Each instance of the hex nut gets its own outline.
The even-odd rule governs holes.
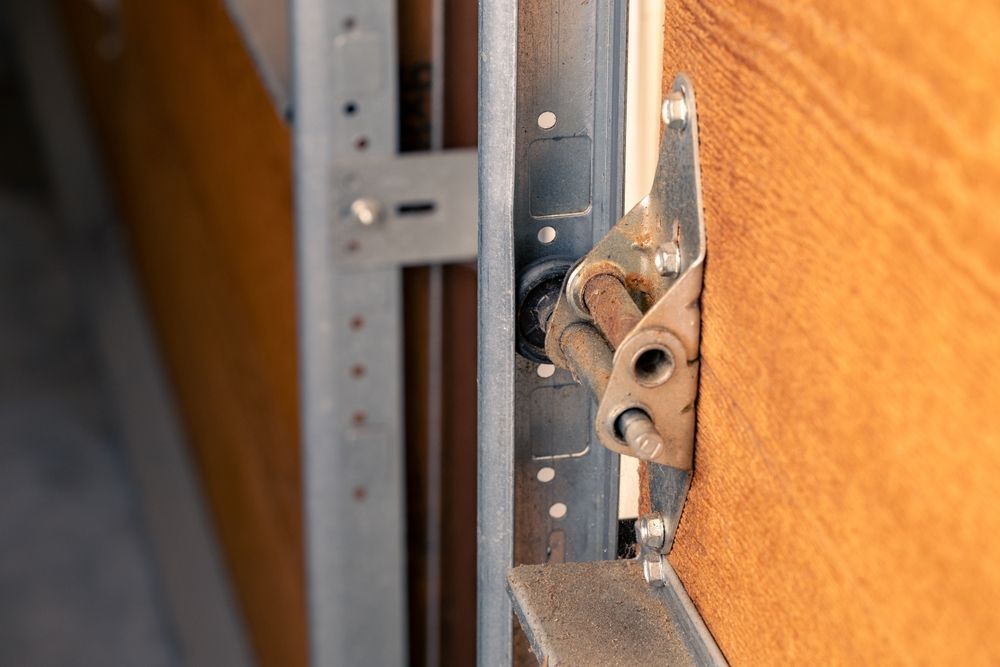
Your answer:
[[[665,543],[667,530],[666,521],[662,515],[657,512],[645,515],[636,521],[636,534],[638,541],[641,545],[657,551],[662,548]]]
[[[664,587],[666,582],[666,568],[663,555],[655,554],[647,557],[643,560],[643,572],[646,582],[651,586],[657,588]]]
[[[687,126],[688,114],[688,108],[686,98],[683,91],[671,91],[667,96],[663,103],[662,110],[662,117],[663,121],[670,129],[677,130],[682,130]]]
[[[666,277],[674,277],[680,272],[681,264],[680,248],[674,243],[668,243],[660,246],[656,251],[654,255],[654,263],[657,270],[660,275]]]

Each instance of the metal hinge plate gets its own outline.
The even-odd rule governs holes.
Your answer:
[[[582,259],[570,269],[545,328],[545,353],[555,364],[570,370],[599,401],[595,427],[601,442],[613,451],[651,461],[648,482],[654,512],[636,522],[639,560],[516,567],[508,574],[508,586],[517,614],[539,660],[551,664],[633,664],[726,665],[726,661],[665,556],[669,551],[691,479],[699,366],[700,304],[706,244],[699,179],[697,123],[693,87],[683,74],[675,80],[662,108],[664,125],[658,169],[650,192]],[[543,300],[538,300],[532,316],[544,322]]]
[[[620,220],[569,273],[547,326],[546,352],[554,364],[568,369],[593,392],[599,403],[594,427],[601,442],[613,451],[684,470],[692,467],[699,355],[700,309],[705,243],[698,161],[698,138],[694,94],[689,80],[678,75],[663,106],[664,126],[657,172],[650,193]]]

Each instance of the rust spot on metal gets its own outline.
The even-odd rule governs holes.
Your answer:
[[[646,294],[650,293],[653,289],[653,284],[649,277],[639,274],[632,273],[625,276],[624,283],[626,288],[632,293],[640,292]]]
[[[564,530],[554,530],[549,534],[547,554],[547,562],[552,563],[565,563],[566,541],[566,535]]]
[[[644,312],[650,309],[655,301],[652,295],[655,289],[652,281],[649,277],[638,274],[631,274],[626,276],[625,281],[625,285],[628,290],[638,302],[639,309]]]
[[[567,328],[560,341],[561,350],[569,363],[569,367],[575,378],[585,384],[596,395],[601,395],[609,382],[612,365],[612,353],[607,343],[591,325],[578,323]]]
[[[650,247],[655,243],[657,235],[654,231],[645,225],[640,225],[635,228],[635,234],[626,233],[631,230],[622,230],[624,236],[629,237],[633,245],[640,248],[646,248]]]
[[[639,461],[639,485],[640,489],[639,508],[639,515],[641,516],[652,511],[652,504],[649,484],[650,480],[649,467],[650,464],[646,461]]]

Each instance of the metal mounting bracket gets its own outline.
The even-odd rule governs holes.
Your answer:
[[[693,87],[683,74],[676,79],[663,105],[664,130],[656,176],[650,194],[624,216],[594,248],[568,271],[554,306],[547,305],[548,294],[528,300],[520,314],[527,344],[540,327],[545,329],[545,353],[553,363],[569,370],[599,400],[595,426],[600,441],[610,450],[650,461],[648,481],[654,511],[636,521],[636,535],[641,551],[639,560],[515,567],[508,573],[508,589],[535,656],[545,664],[617,664],[726,665],[726,661],[664,554],[669,552],[691,477],[694,441],[694,402],[697,394],[700,306],[705,245],[697,154],[698,142]]]
[[[602,444],[613,451],[687,471],[692,467],[699,363],[700,309],[705,243],[698,163],[698,142],[694,92],[689,80],[678,75],[663,105],[664,128],[657,171],[650,193],[630,211],[570,270],[547,326],[545,351],[554,364],[565,368],[590,389],[599,402],[594,428]]]
[[[331,166],[332,198],[331,240],[333,257],[346,266],[369,265],[408,265],[471,260],[476,256],[477,234],[477,158],[476,149],[396,155],[381,155],[337,161]]]

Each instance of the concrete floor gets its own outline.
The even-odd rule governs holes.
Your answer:
[[[44,183],[36,176],[37,160],[25,117],[6,67],[0,67],[0,366],[0,666],[155,666],[180,664],[130,473],[114,434],[111,409],[81,298],[83,278],[71,272],[66,240],[46,209]]]

